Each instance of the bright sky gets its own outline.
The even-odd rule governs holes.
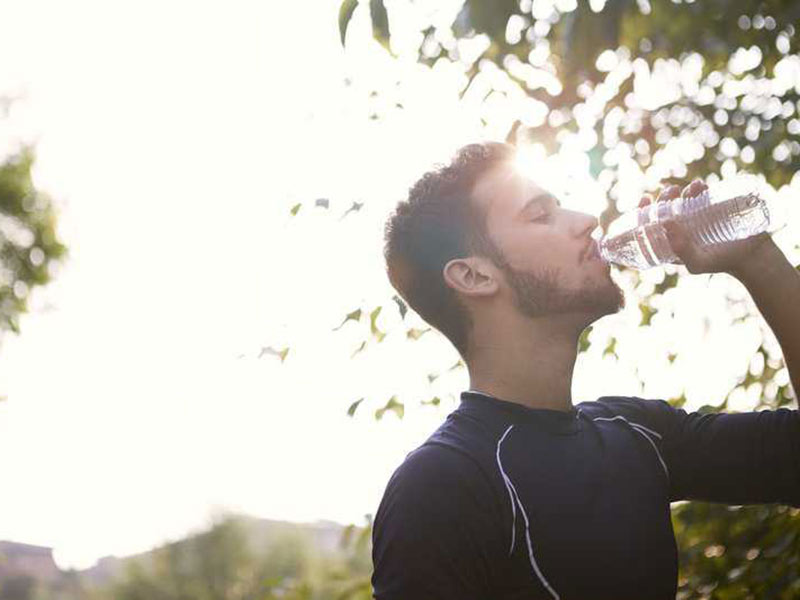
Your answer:
[[[463,368],[428,384],[425,374],[447,370],[458,355],[440,336],[426,335],[413,345],[403,339],[397,312],[384,309],[378,326],[397,333],[350,360],[350,355],[368,335],[370,323],[350,324],[333,334],[346,313],[360,306],[368,312],[392,295],[380,258],[381,227],[386,214],[419,174],[466,142],[504,136],[502,114],[482,129],[478,103],[458,103],[456,74],[443,69],[433,73],[409,60],[394,62],[371,46],[363,10],[354,17],[351,50],[341,51],[336,24],[337,2],[272,3],[242,0],[219,2],[0,1],[0,92],[26,94],[0,129],[0,153],[13,138],[37,140],[36,183],[54,197],[60,213],[59,232],[71,255],[54,282],[31,296],[31,312],[21,319],[22,336],[4,338],[0,363],[0,455],[5,457],[0,505],[0,538],[54,547],[60,566],[84,568],[103,555],[135,553],[206,526],[217,509],[241,510],[260,517],[304,521],[323,519],[360,523],[375,510],[391,471],[456,405],[451,397],[439,409],[418,406],[420,400],[457,394],[469,384]],[[742,287],[723,278],[684,279],[669,301],[694,307],[657,336],[636,329],[640,316],[635,299],[624,312],[597,323],[590,339],[602,348],[612,332],[628,334],[617,345],[620,360],[582,355],[576,368],[575,403],[606,393],[677,397],[687,385],[691,405],[720,402],[759,343],[763,321],[728,327],[725,293],[748,300]],[[601,189],[581,172],[550,182],[572,205],[597,215],[605,205]],[[403,110],[385,113],[381,98],[369,105],[367,81],[388,90],[401,77]],[[371,414],[394,393],[408,405],[403,422],[390,415],[376,423]],[[292,348],[284,364],[274,356],[257,357],[263,345]],[[575,172],[575,155],[553,161],[549,173]],[[359,397],[368,398],[352,420],[344,412]],[[665,270],[644,271],[642,279],[656,284]],[[643,392],[633,377],[634,360],[648,386]],[[669,349],[683,352],[671,367],[663,361]],[[354,200],[365,208],[338,221]],[[319,197],[330,198],[330,210],[313,207]],[[697,357],[728,357],[712,367]],[[297,217],[288,216],[291,205],[304,203]],[[375,105],[385,118],[365,118]],[[620,286],[632,293],[632,282],[620,276]]]

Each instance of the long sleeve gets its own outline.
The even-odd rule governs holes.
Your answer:
[[[663,400],[646,400],[639,398],[609,398],[601,400],[616,411],[649,426],[659,433],[662,453],[669,469],[670,485],[670,500],[699,500],[731,504],[778,503],[800,507],[800,412],[786,408],[745,413],[696,413],[674,408]]]

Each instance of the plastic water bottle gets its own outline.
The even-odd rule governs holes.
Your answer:
[[[723,243],[747,238],[767,230],[770,225],[770,214],[766,201],[754,192],[736,196],[720,202],[712,203],[707,189],[694,197],[679,197],[667,202],[654,202],[644,207],[626,212],[610,224],[607,234],[599,240],[599,249],[602,260],[638,269],[645,269],[664,264],[681,262],[670,246],[663,223],[669,220],[683,222],[693,242],[699,246]]]

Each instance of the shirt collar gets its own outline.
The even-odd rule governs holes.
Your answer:
[[[466,411],[475,413],[481,418],[487,419],[499,425],[506,424],[520,424],[527,423],[534,424],[553,433],[564,434],[575,433],[580,430],[580,409],[572,407],[567,411],[539,408],[532,408],[513,402],[503,400],[476,390],[469,390],[461,393],[461,405]]]

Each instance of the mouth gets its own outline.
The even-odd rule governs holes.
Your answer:
[[[597,242],[592,238],[587,244],[582,254],[581,259],[581,263],[589,260],[597,260],[601,259]]]

